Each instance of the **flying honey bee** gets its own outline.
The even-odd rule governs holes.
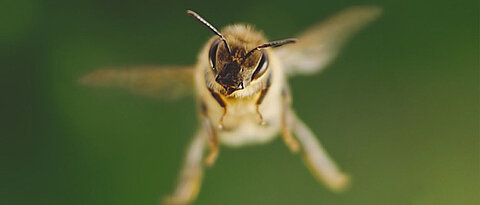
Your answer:
[[[215,34],[200,51],[196,65],[192,66],[159,66],[122,69],[101,69],[84,76],[80,81],[87,85],[124,88],[135,92],[157,97],[175,98],[195,93],[200,125],[187,150],[184,162],[174,193],[164,199],[166,204],[189,204],[198,196],[205,166],[213,166],[219,154],[219,144],[236,147],[266,143],[272,141],[279,133],[288,148],[294,153],[301,152],[308,167],[315,177],[333,191],[342,191],[349,183],[349,176],[340,171],[336,164],[330,158],[311,130],[299,118],[292,107],[292,101],[287,78],[297,74],[312,74],[317,73],[327,66],[336,56],[340,48],[351,36],[381,14],[381,8],[371,6],[348,8],[308,29],[296,38],[269,42],[262,33],[250,25],[238,24],[228,26],[219,31],[195,12],[187,9],[187,14],[193,17]]]

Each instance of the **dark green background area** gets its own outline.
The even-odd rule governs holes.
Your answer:
[[[312,129],[341,167],[353,177],[352,187],[343,194],[333,194],[315,181],[297,155],[292,155],[279,138],[270,144],[236,149],[222,147],[216,166],[207,170],[203,186],[196,204],[275,204],[390,204],[406,205],[480,204],[479,133],[479,1],[414,1],[251,1],[173,1],[95,0],[71,1],[1,0],[0,7],[1,127],[0,132],[0,205],[117,204],[154,205],[162,195],[170,193],[177,175],[185,147],[196,129],[195,109],[192,97],[173,102],[140,97],[121,90],[97,89],[78,85],[76,81],[79,77],[99,67],[109,66],[194,64],[197,52],[212,33],[184,13],[185,9],[193,9],[218,27],[238,22],[252,23],[265,32],[270,39],[289,38],[314,23],[346,7],[356,5],[378,5],[384,8],[383,16],[352,39],[335,62],[324,72],[318,75],[291,78],[295,107],[299,115]]]

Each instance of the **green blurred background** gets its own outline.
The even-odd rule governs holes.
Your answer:
[[[397,1],[353,0],[331,1],[210,1],[172,1],[96,0],[70,1],[2,0],[0,7],[1,124],[0,147],[0,205],[35,204],[124,204],[147,205],[156,204],[161,196],[171,192],[187,144],[196,128],[195,108],[192,97],[173,102],[140,97],[121,90],[97,89],[78,85],[75,80],[98,67],[109,66],[194,64],[197,52],[211,33],[185,14],[185,9],[194,9],[218,27],[237,22],[249,22],[263,30],[271,40],[291,37],[308,26],[344,8],[354,5],[378,5],[384,8],[383,16],[352,39],[335,62],[321,75],[295,77],[291,79],[295,107],[300,115],[311,127],[340,166],[354,177],[352,187],[344,194],[333,194],[315,181],[297,155],[292,155],[279,139],[267,145],[233,149],[223,147],[216,165],[206,171],[204,183],[196,204],[309,204],[397,204],[401,205],[480,204],[479,133],[479,1],[423,1],[413,0]]]

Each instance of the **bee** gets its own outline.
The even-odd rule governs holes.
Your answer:
[[[198,110],[199,128],[189,144],[176,186],[172,194],[164,199],[166,204],[189,204],[198,196],[205,166],[213,166],[218,156],[220,145],[235,147],[268,143],[280,135],[288,149],[295,153],[300,153],[313,175],[328,188],[334,191],[342,191],[349,183],[349,175],[343,173],[329,156],[308,126],[298,117],[293,108],[288,78],[295,75],[318,73],[328,65],[337,55],[340,49],[352,35],[379,16],[381,9],[374,6],[360,6],[345,9],[332,17],[309,28],[294,39],[268,41],[263,34],[252,26],[243,24],[230,25],[219,31],[194,11],[187,10],[187,14],[196,19],[214,34],[200,51],[196,65],[192,66],[162,66],[140,67],[125,69],[101,69],[86,75],[80,79],[81,83],[94,86],[123,88],[131,91],[156,97],[175,98],[195,94]]]

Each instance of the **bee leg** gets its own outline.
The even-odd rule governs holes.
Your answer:
[[[281,129],[282,133],[282,138],[284,142],[287,146],[293,153],[297,153],[300,149],[300,147],[299,143],[294,137],[292,133],[291,126],[292,124],[287,122],[291,121],[289,120],[289,116],[290,117],[288,113],[290,111],[287,109],[288,110],[283,110],[282,119],[282,125]]]
[[[191,142],[188,148],[182,168],[176,186],[172,195],[168,196],[163,199],[163,204],[168,205],[182,205],[191,203],[197,196],[200,190],[203,174],[203,169],[202,160],[204,151],[205,143],[205,138],[207,134],[206,129],[200,129]]]
[[[300,149],[300,146],[298,142],[294,137],[292,133],[291,126],[292,128],[292,112],[290,107],[291,101],[291,99],[288,88],[284,88],[283,93],[282,91],[283,103],[281,126],[282,138],[284,142],[287,146],[293,153],[297,153]]]
[[[272,75],[271,73],[270,76],[268,78],[267,82],[260,92],[260,95],[256,101],[255,107],[256,109],[256,114],[258,115],[259,119],[259,124],[262,125],[266,125],[266,124],[262,115],[260,111],[259,112],[259,107],[263,101],[271,85],[271,81]]]
[[[259,104],[257,104],[256,107],[256,111],[257,115],[259,118],[259,124],[262,125],[266,125],[266,122],[265,122],[261,113],[259,110]]]
[[[341,191],[347,187],[350,181],[350,177],[346,174],[341,172],[333,160],[329,156],[326,151],[309,128],[296,116],[292,109],[289,113],[293,130],[295,135],[299,141],[302,147],[304,160],[312,173],[315,177],[333,191]]]
[[[210,151],[205,160],[205,164],[208,166],[212,166],[215,162],[218,156],[219,152],[219,148],[218,139],[216,131],[210,121],[207,117],[204,117],[204,126],[207,131],[210,150]]]
[[[212,166],[215,162],[219,152],[219,147],[217,133],[207,115],[207,108],[204,102],[203,101],[199,103],[200,107],[200,117],[201,115],[203,129],[206,130],[206,136],[209,143],[210,151],[208,155],[205,160],[205,164],[208,166]]]
[[[226,116],[227,110],[226,103],[224,101],[221,96],[212,89],[209,89],[210,92],[212,96],[223,109],[223,113],[220,118],[219,120],[219,124],[218,125],[219,129],[223,129],[223,121],[225,114]]]
[[[226,107],[223,107],[223,112],[219,120],[218,127],[219,129],[223,129],[224,127],[223,121],[225,114],[226,116],[227,111]]]

